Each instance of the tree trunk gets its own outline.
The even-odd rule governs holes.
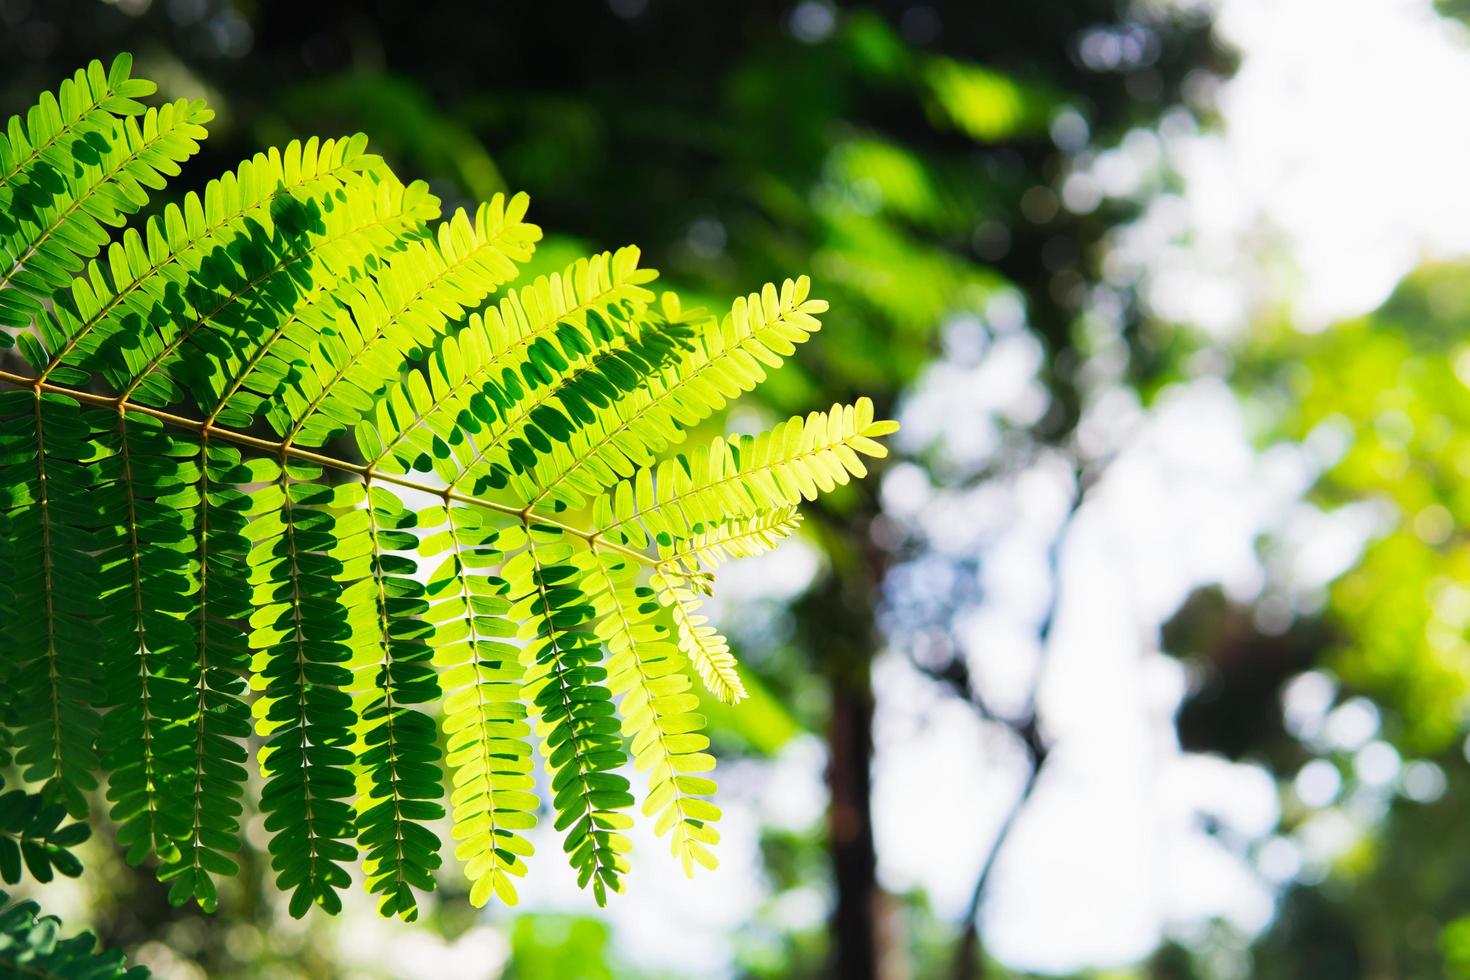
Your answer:
[[[870,668],[881,643],[876,616],[888,556],[870,545],[868,530],[877,508],[870,498],[847,514],[824,514],[832,572],[801,601],[796,617],[802,642],[818,671],[827,679],[831,709],[827,724],[829,805],[828,835],[834,890],[830,958],[831,975],[846,980],[892,980],[902,974],[888,955],[892,944],[886,941],[886,903],[878,883],[871,808],[874,698]]]
[[[876,878],[876,857],[871,818],[871,772],[873,703],[868,662],[862,662],[861,668],[846,672],[849,676],[834,679],[828,734],[829,760],[828,779],[830,791],[829,828],[830,851],[836,895],[832,926],[834,976],[850,980],[875,980],[879,977],[881,897]]]

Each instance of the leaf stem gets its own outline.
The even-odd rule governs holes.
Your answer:
[[[39,378],[30,378],[0,369],[0,382],[40,392],[50,391],[90,404],[147,415],[171,426],[254,449],[260,452],[278,457],[282,456],[413,490],[437,497],[444,501],[480,507],[517,518],[523,525],[539,524],[576,537],[587,543],[615,551],[649,566],[656,566],[659,560],[654,556],[607,540],[597,531],[583,529],[531,512],[529,508],[516,507],[373,469],[366,465],[325,455],[282,442],[261,438],[126,400],[120,396],[104,395],[72,388]]]

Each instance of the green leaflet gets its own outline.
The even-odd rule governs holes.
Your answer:
[[[430,360],[426,374],[410,373],[386,392],[371,424],[359,424],[357,437],[362,454],[387,473],[434,469],[447,483],[490,474],[515,443],[527,445],[526,431],[540,431],[533,418],[552,393],[564,397],[575,375],[566,369],[592,355],[624,352],[636,338],[634,321],[646,311],[653,295],[642,287],[658,273],[637,267],[638,249],[628,247],[576,261],[562,272],[540,277],[525,287],[511,291],[495,306],[471,317],[467,328],[444,338]],[[518,439],[510,436],[513,423],[526,422]],[[534,405],[526,397],[539,391]]]
[[[417,516],[389,491],[374,487],[367,502],[377,631],[368,634],[354,661],[368,660],[357,672],[361,702],[353,707],[364,729],[357,762],[362,770],[358,790],[358,837],[368,865],[369,891],[381,894],[380,912],[412,920],[418,911],[413,889],[433,890],[432,871],[438,867],[440,839],[427,824],[444,817],[442,778],[434,720],[414,706],[438,702],[441,693],[429,643],[435,628],[423,618],[430,612],[426,586],[417,578]]]
[[[64,209],[77,202],[71,194],[78,176],[96,177],[99,147],[105,146],[125,118],[145,111],[135,99],[154,92],[153,83],[130,78],[131,57],[123,53],[106,72],[96,60],[62,84],[57,94],[47,93],[23,116],[10,117],[0,137],[0,261],[6,270],[7,288],[0,295],[0,326],[22,327],[43,309],[39,300],[49,295],[45,270],[73,260],[65,244],[68,235],[54,231],[58,207]],[[25,258],[43,235],[54,236],[62,247],[49,250],[38,271],[23,270]],[[118,191],[111,187],[103,193],[116,198]],[[79,252],[96,247],[84,241]],[[3,346],[10,347],[12,339],[7,333]]]
[[[689,428],[764,380],[766,368],[774,368],[820,326],[814,316],[828,309],[824,301],[809,298],[810,281],[804,276],[784,282],[779,292],[769,283],[761,292],[737,299],[724,319],[703,322],[689,351],[673,365],[650,374],[642,385],[598,414],[594,422],[574,433],[570,440],[553,448],[549,459],[512,481],[512,494],[529,506],[576,507],[634,469],[657,462],[658,454],[684,439]],[[676,301],[666,315],[671,321],[680,319]]]
[[[608,649],[609,692],[621,697],[622,731],[630,740],[634,766],[647,774],[648,789],[642,812],[656,818],[656,833],[670,833],[671,850],[691,877],[695,862],[713,870],[717,862],[710,849],[720,838],[712,825],[721,813],[707,798],[717,790],[712,779],[698,774],[713,769],[714,758],[704,751],[710,742],[702,732],[706,719],[697,713],[698,699],[692,692],[681,647],[670,639],[667,626],[655,619],[659,606],[650,587],[637,583],[637,567],[625,557],[589,552],[578,556],[583,588],[596,616],[595,631]]]
[[[732,558],[750,557],[772,550],[784,539],[794,533],[801,523],[801,514],[794,506],[775,509],[746,518],[725,519],[703,532],[668,544],[660,544],[658,551],[662,563],[673,572],[694,575],[703,567],[712,569]]]
[[[671,292],[655,297],[635,247],[600,254],[508,290],[541,235],[519,194],[442,217],[425,184],[401,182],[358,136],[273,148],[114,235],[196,148],[210,113],[195,102],[146,109],[133,100],[149,91],[120,59],[110,73],[93,65],[4,131],[0,153],[0,348],[18,347],[0,366],[0,681],[6,688],[0,743],[28,786],[0,795],[0,872],[73,873],[69,849],[102,778],[117,838],[130,862],[154,861],[173,902],[216,906],[218,879],[237,873],[254,740],[271,866],[293,914],[338,909],[359,860],[381,913],[411,919],[441,873],[444,816],[475,905],[514,901],[533,850],[527,837],[545,807],[581,884],[600,902],[624,886],[635,797],[622,768],[630,761],[647,779],[641,807],[686,870],[715,866],[714,764],[691,675],[730,702],[743,694],[732,651],[698,609],[720,562],[768,550],[797,527],[796,504],[859,475],[892,423],[877,422],[866,399],[661,462],[661,455],[733,398],[755,386],[819,326],[804,276],[739,298],[721,319],[686,311]],[[47,932],[28,911],[13,920],[24,937]],[[537,747],[550,795],[537,792]]]
[[[627,761],[603,667],[601,647],[590,628],[594,612],[578,585],[572,546],[561,541],[558,531],[533,523],[527,546],[501,567],[512,599],[511,617],[522,624],[517,637],[526,643],[520,656],[525,669],[522,694],[536,716],[543,755],[551,771],[557,829],[568,834],[564,846],[582,888],[590,885],[599,905],[605,904],[607,890],[621,891],[629,842],[622,832],[631,826],[631,819],[618,811],[634,804],[627,779],[613,772]]]
[[[520,700],[524,672],[518,647],[511,643],[517,629],[509,617],[508,582],[489,571],[500,566],[506,549],[514,551],[525,538],[521,528],[468,508],[454,507],[443,512],[444,529],[424,540],[424,553],[444,556],[427,585],[434,604],[427,618],[439,626],[435,658],[446,694],[443,714],[453,786],[451,797],[457,858],[463,861],[471,885],[470,902],[480,908],[494,895],[510,906],[519,901],[511,878],[527,874],[523,858],[531,855],[532,847],[519,832],[533,828],[537,821],[526,706]]]
[[[70,850],[90,837],[90,828],[84,823],[62,823],[68,814],[60,804],[46,802],[40,794],[16,790],[0,793],[0,880],[12,885],[22,880],[22,867],[38,883],[50,882],[56,874],[73,878],[81,874],[81,864]],[[0,778],[0,789],[4,789],[4,781]]]

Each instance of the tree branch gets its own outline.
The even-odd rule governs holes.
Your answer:
[[[1087,493],[1097,482],[1097,472],[1088,472],[1081,460],[1072,463],[1076,490],[1049,549],[1048,558],[1053,587],[1046,613],[1038,627],[1039,661],[1023,714],[1018,717],[1003,717],[993,710],[971,678],[971,673],[962,658],[956,657],[942,670],[917,666],[928,676],[943,683],[973,707],[984,720],[1004,727],[1023,745],[1027,761],[1027,770],[1021,789],[986,852],[973,888],[962,934],[955,952],[951,974],[954,980],[973,980],[984,975],[985,967],[981,948],[979,918],[988,885],[1001,852],[1033,794],[1052,749],[1041,731],[1038,706],[1040,678],[1061,595],[1060,576],[1061,551]]]

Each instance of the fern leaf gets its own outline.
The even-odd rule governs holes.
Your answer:
[[[667,574],[658,573],[652,579],[660,602],[671,610],[677,630],[679,647],[686,655],[710,693],[722,702],[734,704],[748,696],[739,677],[736,662],[728,643],[699,611],[702,601],[697,594]]]
[[[486,368],[487,382],[480,391],[494,408],[493,416],[474,434],[473,443],[455,463],[449,485],[454,488],[490,475],[513,453],[522,461],[548,444],[543,428],[566,426],[566,418],[547,405],[554,395],[564,394],[580,366],[627,349],[640,333],[638,322],[654,296],[642,286],[657,277],[654,270],[636,268],[637,249],[625,248],[610,257],[605,253],[591,260],[579,260],[558,277],[543,277],[511,295],[485,318],[496,354]]]
[[[829,412],[794,418],[761,435],[716,439],[689,458],[681,455],[659,464],[655,470],[642,470],[598,498],[594,505],[594,518],[601,531],[611,538],[645,544],[649,535],[662,546],[703,533],[730,519],[755,517],[772,510],[790,507],[867,474],[861,456],[883,458],[887,450],[875,439],[896,429],[895,423],[874,420],[872,402],[864,397],[851,406],[834,405]]]
[[[577,584],[579,571],[570,561],[574,552],[555,530],[533,524],[527,548],[509,559],[502,568],[513,598],[511,617],[522,624],[519,635],[527,644],[522,659],[526,669],[523,695],[539,716],[537,726],[551,779],[556,829],[567,833],[564,848],[583,888],[590,886],[598,905],[605,905],[608,890],[621,891],[630,844],[622,832],[631,826],[631,819],[619,811],[634,804],[627,779],[613,772],[627,761],[621,742],[597,639],[589,629],[593,611]]]
[[[732,558],[747,558],[770,551],[799,527],[802,517],[795,506],[780,508],[751,517],[726,520],[710,529],[674,543],[659,546],[659,558],[666,569],[694,574],[705,568],[712,570]]]
[[[511,428],[565,388],[564,368],[582,361],[598,347],[626,346],[627,331],[612,326],[638,318],[653,296],[642,286],[657,276],[655,270],[637,268],[638,249],[626,248],[574,262],[562,272],[540,277],[526,287],[511,291],[495,306],[471,318],[467,328],[444,339],[429,363],[428,384],[422,375],[412,373],[392,387],[381,401],[372,426],[359,426],[359,447],[375,468],[401,473],[433,467],[446,482],[460,484],[493,468],[486,460],[496,445],[506,444]],[[532,405],[525,403],[538,388],[541,393]]]
[[[453,837],[476,903],[515,902],[539,808],[530,737],[540,740],[556,827],[579,881],[600,903],[623,886],[631,821],[624,738],[649,785],[643,807],[687,871],[716,864],[713,764],[687,665],[724,701],[745,695],[728,645],[699,611],[718,563],[771,548],[797,526],[795,505],[861,475],[892,423],[875,421],[867,400],[659,462],[700,421],[759,382],[819,326],[805,277],[739,299],[719,321],[686,311],[671,293],[655,303],[635,248],[594,256],[493,299],[541,237],[518,194],[439,221],[439,203],[421,183],[402,184],[359,138],[297,142],[259,155],[108,242],[196,149],[209,110],[187,101],[144,111],[123,58],[107,73],[94,63],[0,135],[0,347],[18,346],[30,376],[0,366],[0,687],[0,764],[38,787],[0,795],[0,874],[13,881],[22,862],[38,877],[75,869],[68,849],[100,772],[128,860],[156,859],[172,900],[215,907],[218,877],[236,874],[253,714],[270,863],[296,917],[315,904],[336,912],[359,855],[381,913],[412,919],[436,879],[446,763]],[[30,941],[52,927],[0,911],[0,955],[51,956]],[[328,443],[353,429],[359,455],[342,457]],[[442,700],[444,749],[428,713]]]
[[[17,176],[24,176],[40,163],[58,170],[66,170],[72,165],[71,142],[120,115],[137,115],[145,108],[135,100],[153,93],[156,87],[150,81],[131,78],[132,56],[122,52],[106,71],[96,59],[64,81],[55,95],[47,91],[25,115],[10,117],[0,138],[0,192],[7,191]]]
[[[425,540],[425,554],[446,556],[429,578],[428,591],[434,603],[429,617],[438,625],[435,659],[446,696],[443,723],[448,744],[447,761],[452,771],[453,838],[459,842],[456,852],[471,883],[470,901],[480,908],[494,895],[510,906],[519,901],[512,878],[526,875],[524,859],[532,854],[532,847],[522,834],[537,823],[527,711],[520,698],[524,673],[518,648],[510,643],[517,629],[509,618],[508,582],[486,572],[503,561],[502,547],[514,550],[525,537],[519,526],[485,519],[484,513],[460,506],[446,509],[443,529]]]
[[[435,240],[416,243],[394,257],[371,279],[362,280],[344,302],[351,319],[339,314],[335,335],[323,337],[315,358],[322,366],[282,389],[274,410],[266,416],[288,445],[318,446],[355,423],[372,408],[374,397],[401,373],[404,361],[432,348],[437,338],[471,308],[516,274],[516,263],[528,259],[541,230],[523,221],[528,199],[519,194],[507,201],[501,195],[479,209],[473,222],[462,211],[440,225]]]
[[[422,617],[430,611],[424,584],[416,578],[417,518],[396,496],[380,488],[372,488],[366,508],[372,545],[373,600],[378,619],[374,646],[381,656],[360,674],[359,686],[366,692],[365,704],[353,711],[367,726],[358,763],[365,771],[358,802],[358,840],[367,858],[369,891],[380,895],[379,912],[412,921],[418,915],[413,889],[433,891],[440,841],[428,824],[443,817],[441,773],[434,723],[415,707],[439,700],[440,688],[432,663],[433,625]]]
[[[101,413],[57,392],[0,391],[0,508],[6,511],[11,530],[13,576],[10,604],[0,612],[15,658],[10,670],[16,758],[26,781],[43,782],[49,798],[57,798],[77,817],[87,813],[85,793],[95,787],[98,761],[94,748],[99,725],[101,632],[93,615],[100,590],[94,533],[99,517],[87,462],[96,455],[95,435],[108,425]]]
[[[92,262],[58,299],[53,315],[37,318],[42,345],[28,356],[41,377],[82,384],[91,370],[122,370],[112,383],[131,378],[167,340],[154,332],[170,329],[171,302],[195,289],[195,275],[210,257],[234,243],[271,236],[275,227],[273,214],[300,215],[310,201],[339,188],[348,175],[380,168],[381,160],[364,152],[365,137],[340,140],[310,140],[260,154],[206,186],[203,196],[192,193],[147,222],[143,234],[131,229],[109,248],[105,258]],[[289,198],[296,204],[282,208]]]
[[[180,101],[147,110],[140,122],[130,117],[119,118],[109,128],[92,130],[78,141],[88,152],[70,172],[49,172],[44,182],[36,173],[19,179],[11,185],[4,219],[0,219],[0,290],[17,289],[37,304],[68,285],[85,260],[94,256],[109,239],[108,226],[117,227],[149,201],[148,189],[163,189],[166,177],[180,173],[179,164],[197,152],[205,133],[203,125],[214,115],[202,102]]]
[[[263,697],[255,703],[259,734],[268,740],[259,758],[266,781],[261,797],[278,886],[293,893],[288,910],[298,918],[315,902],[332,913],[340,910],[338,891],[351,882],[345,865],[356,858],[354,819],[348,800],[353,794],[352,764],[351,660],[354,625],[373,627],[354,620],[353,610],[371,609],[371,584],[359,566],[366,560],[367,523],[360,485],[320,486],[320,470],[291,462],[277,467],[271,492],[254,494],[258,509],[249,527],[254,543],[250,558],[254,597],[250,642],[259,651],[253,669]]]
[[[683,440],[689,428],[764,379],[766,367],[775,367],[820,326],[815,316],[828,308],[824,301],[809,298],[810,281],[804,276],[795,281],[786,280],[779,292],[769,283],[761,292],[738,299],[724,319],[702,323],[691,349],[673,365],[652,376],[640,390],[617,401],[564,444],[556,446],[549,458],[511,483],[515,498],[530,506],[551,505],[575,508],[637,467],[651,465],[665,449]],[[681,319],[675,309],[667,316],[670,321]]]
[[[11,116],[0,135],[0,267],[9,269],[6,279],[15,276],[34,237],[21,224],[35,225],[38,213],[51,211],[56,199],[67,193],[69,177],[84,160],[97,157],[95,147],[87,142],[111,131],[121,118],[144,113],[144,107],[134,100],[155,90],[152,82],[130,78],[131,57],[123,53],[105,71],[97,60],[62,82],[58,94],[47,93],[23,116]],[[24,327],[41,312],[43,295],[15,288],[0,288],[0,326]],[[11,346],[11,335],[0,332],[0,348]]]
[[[268,236],[255,230],[214,249],[204,267],[193,274],[194,289],[167,314],[167,320],[144,346],[151,352],[145,360],[135,357],[126,375],[110,378],[122,389],[124,397],[147,404],[168,405],[180,397],[170,378],[186,379],[199,409],[213,413],[243,385],[250,381],[249,370],[278,341],[328,303],[337,284],[365,275],[369,265],[418,236],[422,222],[438,215],[438,202],[421,183],[406,186],[379,174],[350,174],[324,202],[282,199],[273,206],[275,233]],[[236,402],[232,415],[220,411],[231,425],[248,426],[252,413]]]
[[[192,759],[189,720],[195,702],[193,671],[195,636],[186,619],[195,589],[191,530],[184,517],[198,502],[191,499],[197,484],[197,446],[183,446],[158,420],[144,415],[118,413],[113,430],[101,444],[109,454],[94,462],[93,495],[105,518],[99,544],[102,625],[107,641],[104,669],[106,714],[102,725],[103,765],[109,772],[108,796],[128,861],[137,864],[150,852],[167,862],[178,861],[177,843],[189,836]]]
[[[239,625],[250,615],[250,595],[244,587],[250,543],[246,535],[250,500],[239,488],[262,473],[246,465],[235,448],[202,440],[191,530],[195,592],[186,618],[195,647],[185,675],[192,690],[187,725],[191,749],[185,772],[189,775],[188,827],[175,858],[163,862],[159,878],[170,884],[170,900],[179,905],[192,897],[208,912],[218,903],[213,876],[236,874],[239,867],[229,855],[238,849],[247,756],[242,743],[250,733],[250,714],[244,699],[249,658],[246,635]]]
[[[685,325],[613,317],[605,318],[589,316],[589,335],[562,362],[563,367],[551,369],[539,357],[526,361],[518,373],[528,379],[537,378],[528,391],[513,391],[503,398],[515,407],[501,409],[501,417],[473,440],[473,452],[467,454],[450,483],[451,490],[468,484],[475,493],[491,493],[506,486],[512,473],[526,472],[557,443],[562,443],[620,397],[641,387],[643,379],[674,359],[689,334]],[[565,333],[581,337],[575,329]]]
[[[583,588],[595,611],[595,631],[608,649],[608,687],[613,696],[621,696],[622,733],[630,739],[635,768],[647,773],[648,791],[642,809],[645,814],[656,818],[655,832],[670,834],[671,851],[691,877],[696,862],[712,870],[718,865],[711,849],[720,838],[713,825],[721,811],[706,798],[716,792],[715,782],[705,774],[714,767],[714,758],[704,751],[709,745],[703,716],[697,713],[698,698],[691,693],[684,655],[668,635],[667,627],[654,619],[660,607],[650,587],[637,584],[638,565],[617,554],[585,552],[578,556]]]

